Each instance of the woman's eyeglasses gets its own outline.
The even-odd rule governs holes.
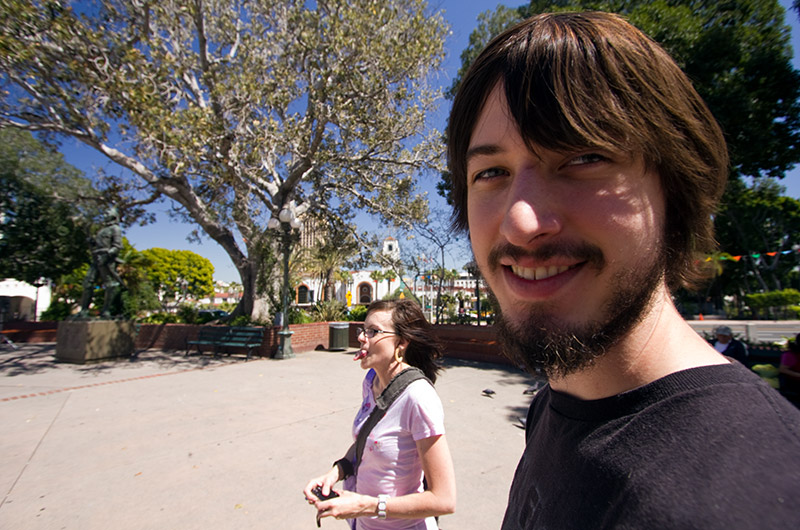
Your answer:
[[[363,333],[368,339],[372,339],[378,334],[398,334],[395,332],[370,328],[364,329],[366,328],[358,328],[358,335]]]

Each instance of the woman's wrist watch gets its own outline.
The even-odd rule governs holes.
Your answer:
[[[389,496],[384,494],[378,495],[377,514],[378,519],[386,519],[387,515],[386,511],[387,507],[387,503]]]

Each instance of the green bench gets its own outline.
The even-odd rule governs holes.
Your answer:
[[[240,327],[218,326],[203,326],[199,330],[197,339],[191,340],[186,339],[186,356],[190,355],[190,350],[192,346],[196,347],[198,353],[203,354],[202,347],[206,346],[212,348],[214,356],[218,356],[221,351],[230,354],[229,348],[243,348],[247,349],[246,361],[250,358],[253,350],[261,346],[263,342],[264,331],[264,327]]]

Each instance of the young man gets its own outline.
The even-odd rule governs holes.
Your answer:
[[[795,501],[800,485],[800,413],[740,364],[730,363],[686,324],[671,301],[670,290],[696,281],[695,258],[714,248],[712,214],[725,185],[728,159],[721,130],[687,79],[666,52],[619,16],[598,13],[537,15],[494,39],[469,69],[453,103],[448,134],[456,226],[469,232],[475,258],[501,310],[499,326],[506,351],[531,369],[546,373],[550,385],[535,398],[528,415],[525,450],[512,483],[503,529],[542,528],[799,528],[800,512]]]

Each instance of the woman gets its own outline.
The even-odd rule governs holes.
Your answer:
[[[355,442],[329,472],[310,481],[303,491],[309,503],[315,505],[318,517],[334,517],[338,519],[350,519],[351,527],[358,530],[413,529],[437,529],[436,516],[454,512],[456,498],[454,471],[444,432],[442,404],[432,385],[440,368],[435,362],[441,353],[432,335],[431,327],[417,304],[408,300],[376,301],[369,306],[363,327],[358,336],[361,348],[354,358],[367,373],[362,386],[363,403],[354,420],[353,433],[355,440],[376,406],[376,396],[380,404],[413,369],[395,382],[387,393],[381,394],[398,375],[414,367],[422,371],[426,379],[412,381],[389,406],[381,420],[370,430],[359,461]],[[338,481],[347,479],[338,497],[323,501]]]
[[[798,333],[794,340],[789,342],[787,351],[782,354],[779,367],[780,385],[780,391],[788,397],[797,398],[800,393],[800,333]]]

